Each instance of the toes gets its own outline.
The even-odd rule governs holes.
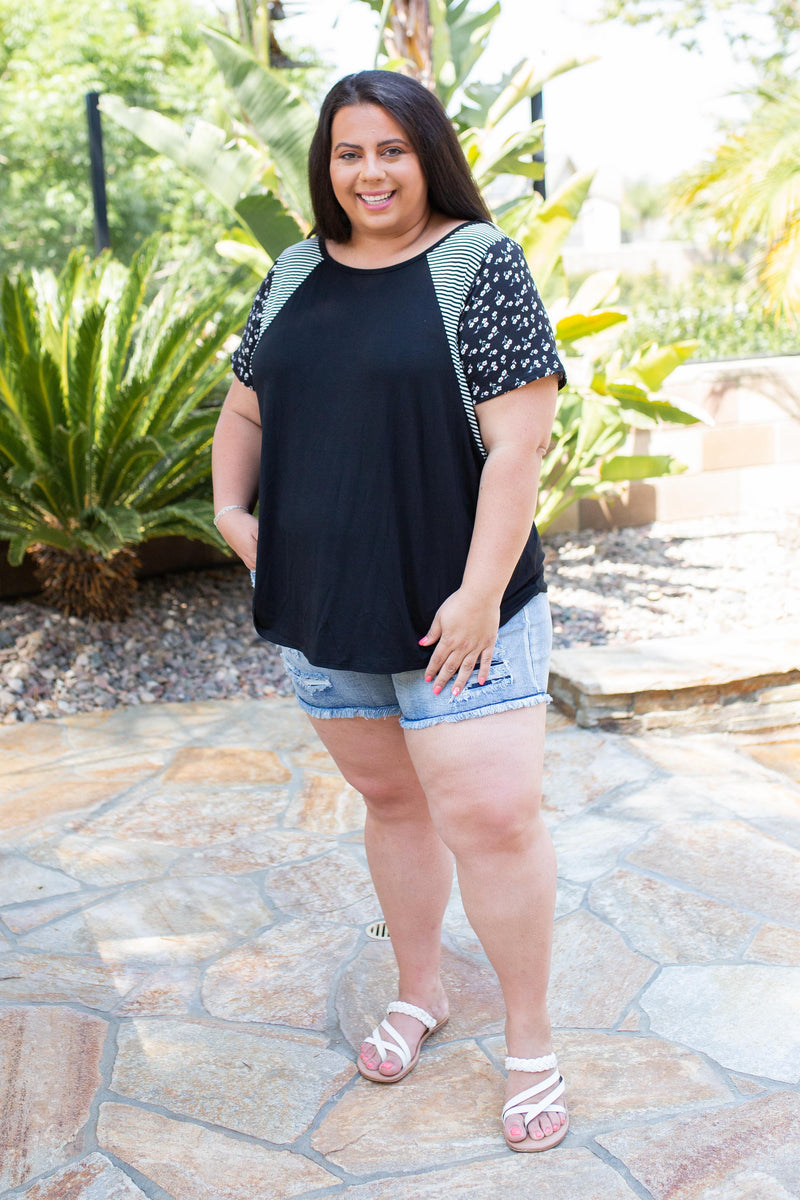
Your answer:
[[[510,1141],[516,1142],[524,1140],[526,1136],[526,1131],[517,1118],[510,1118],[506,1126],[506,1133]]]

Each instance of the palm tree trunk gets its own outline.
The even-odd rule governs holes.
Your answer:
[[[434,90],[432,51],[433,29],[430,16],[428,0],[393,0],[384,37],[389,57],[405,59],[404,72],[415,77],[429,89]]]

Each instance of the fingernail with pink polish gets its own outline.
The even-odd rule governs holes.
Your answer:
[[[433,691],[434,695],[438,695],[441,691],[441,686],[438,685],[434,686]]]

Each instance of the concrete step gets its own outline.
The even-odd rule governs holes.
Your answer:
[[[752,630],[722,635],[710,631],[707,637],[671,638],[585,648],[555,649],[552,656],[549,689],[557,705],[575,718],[579,725],[629,732],[675,727],[705,732],[734,732],[791,726],[800,723],[800,624],[786,624],[756,635]]]

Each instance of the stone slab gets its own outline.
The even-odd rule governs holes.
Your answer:
[[[80,890],[80,884],[61,870],[53,870],[29,861],[18,855],[5,855],[0,858],[0,907],[64,894]]]
[[[21,946],[54,951],[58,949],[77,954],[98,953],[106,960],[117,962],[128,960],[178,964],[199,961],[219,952],[232,943],[270,924],[272,918],[261,900],[255,882],[222,876],[171,878],[132,886],[93,907],[36,930],[20,941]]]
[[[800,783],[800,738],[783,738],[746,747],[746,751],[760,763],[787,776],[795,783]]]
[[[20,1200],[147,1200],[146,1194],[124,1173],[101,1154],[92,1153],[77,1163],[71,1164],[44,1180],[39,1180],[21,1193]]]
[[[553,689],[553,677],[564,679],[587,696],[595,697],[627,693],[658,692],[673,693],[677,691],[717,686],[764,676],[787,676],[800,671],[800,626],[785,623],[779,628],[757,632],[751,630],[745,640],[738,633],[654,639],[638,642],[625,642],[585,648],[558,649],[552,654],[550,688]]]
[[[39,784],[0,800],[0,832],[5,833],[21,832],[49,816],[91,810],[112,799],[130,786],[130,782],[115,776],[108,778],[65,777],[61,770],[55,770],[42,777]]]
[[[53,954],[29,954],[12,951],[4,956],[0,969],[0,998],[3,1002],[24,1003],[81,1004],[100,1011],[109,1011],[130,991],[147,976],[146,968],[108,964],[97,957],[83,957]]]
[[[758,930],[744,956],[746,960],[790,966],[800,966],[800,930],[765,923]]]
[[[82,911],[101,901],[110,894],[110,890],[88,891],[81,890],[77,892],[7,908],[2,914],[2,921],[16,934],[24,934],[68,914]]]
[[[559,876],[576,883],[589,883],[615,866],[622,855],[631,849],[638,843],[647,829],[641,823],[589,812],[579,817],[568,818],[555,827],[552,836],[556,853]]]
[[[178,1121],[142,1109],[107,1102],[100,1107],[98,1122],[98,1143],[105,1149],[155,1182],[175,1200],[278,1200],[337,1184],[339,1178],[299,1154],[267,1147],[250,1140],[241,1140],[187,1121]]]
[[[503,1092],[503,1079],[481,1051],[472,1044],[438,1045],[433,1042],[415,1071],[398,1086],[376,1085],[359,1078],[353,1087],[346,1090],[325,1116],[311,1138],[312,1147],[332,1163],[359,1175],[419,1170],[486,1155],[504,1148],[499,1118]]]
[[[635,950],[663,963],[712,961],[734,957],[745,944],[754,927],[754,918],[728,906],[639,873],[620,868],[591,886],[588,897],[590,909],[615,927]]]
[[[337,834],[360,830],[364,827],[365,809],[362,797],[340,776],[305,770],[303,785],[286,811],[286,826],[322,833]]]
[[[112,1011],[116,1017],[134,1016],[177,1016],[188,1015],[195,1010],[201,975],[200,968],[186,966],[161,968],[148,975],[140,985],[132,990]]]
[[[642,784],[655,775],[652,765],[631,751],[621,739],[571,726],[548,735],[544,769],[542,806],[548,826],[552,827],[556,821],[580,813],[617,787],[637,782]]]
[[[186,746],[178,749],[163,776],[163,780],[223,787],[245,784],[262,785],[287,783],[292,775],[274,751],[227,745],[210,747],[204,746]]]
[[[764,916],[778,922],[795,923],[800,909],[800,852],[742,822],[719,821],[668,826],[653,833],[644,844],[627,855],[631,863],[670,877],[687,886],[726,903]],[[758,870],[756,864],[769,863],[769,870]]]
[[[656,969],[656,964],[631,950],[618,933],[586,911],[580,909],[556,922],[554,935],[553,956],[548,996],[550,1016],[554,1027],[583,1028],[613,1028],[639,991]]]
[[[147,841],[185,847],[208,846],[271,829],[278,821],[286,805],[286,789],[284,784],[269,788],[209,789],[178,783],[159,784],[149,781],[112,810],[85,824],[82,831],[91,838],[107,837],[137,841]]]
[[[106,1022],[93,1015],[64,1008],[22,1007],[4,1009],[0,1026],[0,1110],[5,1115],[0,1131],[0,1188],[14,1188],[39,1175],[63,1165],[85,1149],[83,1135],[94,1094],[101,1083],[100,1062],[107,1035]]]
[[[208,1023],[155,1018],[131,1020],[120,1028],[111,1088],[121,1095],[273,1143],[291,1142],[307,1129],[322,1106],[355,1074],[354,1063],[325,1048],[323,1037],[314,1042],[242,1031]]]
[[[349,1200],[445,1200],[526,1200],[537,1197],[541,1200],[631,1200],[637,1195],[612,1167],[601,1161],[586,1148],[570,1148],[563,1142],[556,1153],[532,1155],[506,1153],[502,1156],[432,1171],[424,1174],[413,1174],[347,1187],[339,1194]]]
[[[330,840],[310,833],[279,830],[255,832],[243,838],[183,853],[175,862],[170,873],[176,875],[236,874],[251,873],[316,857],[330,849]]]
[[[354,951],[360,933],[354,929],[333,927],[326,931],[322,953],[319,931],[312,922],[294,920],[271,929],[217,959],[206,971],[201,996],[203,1005],[212,1016],[231,1021],[256,1021],[324,1031],[328,1023],[328,998],[332,983],[341,965]]]
[[[311,862],[277,869],[268,874],[265,887],[271,901],[288,915],[306,917],[317,916],[320,920],[362,925],[380,916],[380,909],[367,867],[354,855],[339,846]]]
[[[797,1083],[800,1078],[800,1041],[789,1032],[800,1030],[800,967],[747,964],[666,966],[643,995],[639,1003],[649,1016],[651,1032],[683,1043],[707,1055],[729,1069],[790,1083]]]
[[[655,1200],[796,1200],[800,1142],[800,1096],[782,1092],[694,1115],[693,1121],[678,1120],[598,1134],[596,1141],[624,1164]]]
[[[162,875],[176,858],[177,852],[174,848],[146,840],[136,841],[90,836],[84,833],[66,833],[62,831],[49,841],[29,849],[28,854],[34,860],[49,867],[58,867],[83,883],[99,887],[141,880]]]

